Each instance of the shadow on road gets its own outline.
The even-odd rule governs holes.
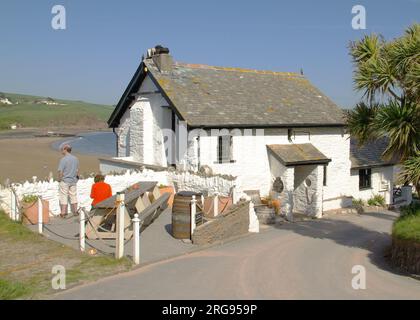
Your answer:
[[[336,219],[325,218],[318,220],[313,220],[291,223],[274,225],[277,229],[289,230],[300,235],[317,239],[328,239],[333,241],[338,244],[349,247],[363,249],[369,251],[368,256],[372,264],[383,270],[400,275],[407,275],[407,274],[392,268],[389,263],[387,258],[391,242],[391,235],[387,232],[381,232],[372,230],[351,222],[341,219]],[[369,216],[374,217],[378,217],[391,220],[391,215],[386,216],[381,213],[370,213]]]
[[[172,236],[172,224],[166,224],[165,227],[166,232]]]
[[[392,221],[396,220],[397,214],[393,213],[394,214],[383,212],[366,212],[362,214],[362,216],[366,216],[378,218],[387,220]]]

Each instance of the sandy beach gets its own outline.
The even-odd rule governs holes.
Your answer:
[[[51,171],[56,176],[58,163],[61,156],[60,152],[52,149],[50,144],[63,138],[54,137],[10,138],[4,136],[0,138],[0,184],[4,184],[5,180],[9,178],[11,182],[22,182],[26,180],[31,181],[34,175],[41,179],[47,178]],[[80,171],[81,175],[99,171],[99,162],[96,156],[78,154],[74,153],[80,159]]]

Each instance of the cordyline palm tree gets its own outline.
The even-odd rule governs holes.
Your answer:
[[[404,162],[402,170],[400,174],[400,179],[401,183],[408,183],[412,182],[415,187],[418,195],[420,196],[420,157],[413,157],[411,158],[410,158]]]
[[[403,164],[404,176],[404,182],[415,182],[415,175],[411,180],[409,173],[413,168],[412,162],[419,163],[420,151],[420,24],[414,24],[406,30],[404,35],[387,43],[382,37],[374,34],[367,36],[360,40],[350,43],[350,52],[354,65],[354,84],[356,89],[363,92],[364,101],[358,103],[354,109],[347,112],[346,116],[349,133],[358,139],[360,145],[384,137],[388,138],[388,145],[383,155],[385,158],[398,157]]]

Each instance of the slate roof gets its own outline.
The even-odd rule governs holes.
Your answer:
[[[251,70],[247,69],[219,67],[189,64],[174,62],[172,72],[162,74],[151,59],[145,59],[143,63],[155,84],[162,89],[163,93],[171,106],[175,108],[179,116],[191,127],[244,127],[319,126],[344,126],[343,111],[310,83],[304,76],[294,73]],[[131,93],[136,93],[139,87],[138,82],[145,77],[144,69],[141,64],[113,114],[108,122],[111,127],[117,126],[122,114],[129,105],[128,98]]]
[[[368,143],[363,146],[359,147],[357,139],[352,137],[350,141],[350,155],[351,165],[352,169],[393,165],[398,163],[397,156],[392,159],[388,160],[383,159],[382,155],[386,148],[388,143],[388,139],[384,138],[374,141]]]
[[[273,154],[283,165],[288,166],[310,164],[326,164],[332,160],[327,157],[314,146],[308,142],[307,144],[285,144],[267,145],[268,150],[272,152]]]

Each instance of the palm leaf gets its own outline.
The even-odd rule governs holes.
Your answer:
[[[401,103],[393,99],[390,103],[379,108],[374,120],[372,128],[376,133],[382,136],[386,136],[390,139],[388,145],[383,155],[387,159],[397,156],[404,160],[412,156],[417,155],[420,151],[420,110],[414,103],[409,103],[405,100]]]

